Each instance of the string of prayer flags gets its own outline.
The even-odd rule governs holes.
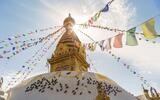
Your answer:
[[[158,43],[158,42],[154,40],[146,39],[142,37],[137,37],[139,41],[140,40],[144,40],[146,42],[156,44],[154,43]]]
[[[10,41],[12,41],[16,39],[24,37],[29,36],[33,34],[38,33],[38,31],[43,32],[43,31],[52,30],[52,29],[61,27],[63,26],[54,26],[50,27],[37,30],[39,29],[34,30],[36,31],[27,32],[29,33],[18,34],[14,36],[10,37],[5,40],[0,40],[0,44],[3,43]]]
[[[106,40],[96,41],[95,41],[88,35],[80,30],[79,31],[85,35],[90,39],[95,42],[92,43],[96,43],[94,45],[97,46],[95,45],[99,45],[99,46],[103,52],[105,49],[107,51],[111,49],[111,43],[112,37]],[[86,43],[82,45],[84,46],[83,47],[86,49],[88,49],[88,45],[91,43]],[[91,50],[92,51],[95,49]],[[95,47],[95,48],[96,48],[97,47]],[[90,50],[90,49],[89,48],[89,50]],[[94,46],[93,46],[93,47],[94,47]]]
[[[92,17],[87,21],[89,22],[86,22],[86,24],[91,25],[98,20],[102,12],[108,12],[109,10],[109,6],[113,1],[113,0],[109,2],[108,2],[103,9],[102,9],[98,12]]]
[[[122,64],[126,69],[138,78],[141,80],[139,81],[141,81],[146,85],[149,87],[150,87],[150,86],[147,80],[143,79],[145,78],[132,67],[135,67],[130,65],[126,63],[125,63],[119,59],[121,59],[121,58],[115,55],[113,52],[109,51],[108,54],[112,56],[112,58],[113,56],[116,61],[117,59],[117,62]]]
[[[112,1],[108,2],[108,6],[109,5],[115,0],[110,0]]]
[[[93,25],[94,24],[90,25],[84,24],[80,24],[78,25],[82,26],[82,28],[90,27],[102,29],[109,31],[123,33],[128,31],[125,30],[118,29],[116,28],[112,28],[105,26]],[[154,44],[159,42],[154,41],[156,40],[152,41],[148,39],[145,39],[145,41],[153,43]],[[142,33],[136,33],[138,32],[134,33],[137,35],[141,35],[144,36],[144,34]],[[137,38],[140,40],[142,40],[142,38]],[[157,36],[159,36],[158,34]]]
[[[7,42],[4,44],[0,44],[3,45],[1,49],[0,47],[0,49],[6,51],[3,49],[8,49],[12,51],[13,49],[13,51],[21,48],[24,49],[24,47],[28,47],[30,45],[35,44],[35,45],[43,41],[44,39],[44,37],[42,37],[35,39],[36,38],[32,39],[33,38],[26,40],[16,40]]]
[[[98,12],[92,17],[93,21],[97,21],[101,14],[100,10],[99,12]]]
[[[136,27],[135,27],[131,29],[129,29],[126,33],[126,45],[130,46],[134,46],[138,45],[138,43],[135,35]]]
[[[93,41],[94,41],[94,43],[98,44],[103,52],[105,49],[107,51],[111,49],[112,47],[111,42],[112,38],[114,38],[113,45],[114,48],[122,48],[123,46],[123,42],[122,38],[124,34],[125,33],[121,33],[121,31],[119,34],[108,39],[99,41],[95,41],[89,36],[85,33],[82,34],[84,34]],[[137,39],[142,40],[142,38],[138,38],[140,37],[136,38],[135,34],[136,36],[135,30],[136,32],[136,27],[135,27],[133,28],[132,28],[126,32],[126,45],[130,46],[134,46],[138,45],[138,43]],[[88,49],[88,45],[91,43],[87,43],[89,44],[85,44],[84,47],[85,48],[87,49],[91,51],[94,51],[89,49]],[[155,41],[151,41],[152,43],[157,43]],[[148,42],[151,42],[149,40],[145,40]]]
[[[41,48],[29,59],[25,62],[26,64],[22,66],[22,69],[22,70],[18,71],[14,77],[8,84],[6,88],[7,88],[14,85],[19,81],[20,81],[21,78],[22,81],[27,78],[29,74],[33,71],[34,68],[31,68],[31,67],[32,66],[36,66],[40,60],[44,57],[47,52],[46,50],[48,50],[53,46],[56,41],[62,34],[63,33],[60,34],[55,38],[53,42],[51,42],[51,44],[46,47],[45,46],[49,41],[49,40],[45,42]],[[21,72],[22,73],[21,76],[18,77],[18,74],[19,76]],[[25,66],[31,66],[30,67],[27,67]],[[24,68],[26,69],[24,70],[23,71]],[[40,52],[41,51],[43,52]]]
[[[88,50],[93,51],[95,51],[96,47],[96,43],[92,42],[93,43],[87,43],[83,44],[83,47]]]
[[[42,60],[42,58],[47,54],[47,50],[50,50],[51,47],[55,44],[56,41],[58,40],[59,37],[60,37],[63,33],[60,34],[54,39],[54,41],[49,45],[50,46],[44,47],[45,45],[41,47],[41,49],[38,50],[38,53],[35,53],[34,57],[32,61],[30,61],[32,63],[33,66],[36,66],[38,64],[38,62],[40,62],[40,60]],[[23,80],[27,78],[27,76],[31,73],[31,71],[29,73],[27,73]],[[40,52],[40,50],[42,51],[42,53],[39,53]],[[29,64],[29,62],[26,63]],[[39,53],[39,54],[38,53]],[[32,69],[33,69],[33,68]]]
[[[26,73],[30,72],[34,69],[28,67],[26,67],[30,69],[25,70],[25,68],[22,72],[22,69],[19,74],[16,74],[12,77],[10,83],[9,81],[6,87],[6,91],[9,87],[12,87],[16,85],[17,83],[18,82],[22,80],[22,77],[24,77]],[[21,74],[20,75],[20,73],[21,73]]]
[[[121,33],[117,35],[114,37],[114,42],[113,46],[116,48],[122,48],[122,38],[123,34]]]
[[[122,32],[120,33],[127,32],[125,30],[121,30],[116,28],[112,28],[105,26],[96,25],[90,24],[80,24],[80,26],[84,27],[82,28],[90,27],[102,29],[109,31],[116,32]]]
[[[112,28],[104,26],[95,25],[91,24],[93,25],[82,24],[79,24],[80,26],[85,27],[91,27],[95,28],[104,29],[108,31],[110,31],[122,33],[127,32],[126,30],[121,30],[116,28]],[[154,44],[157,43],[159,43],[154,40],[152,42],[150,39],[145,39],[146,42],[150,42]],[[140,35],[144,36],[144,34],[142,33],[137,33],[136,31],[135,35]],[[142,40],[142,38],[138,38],[138,40]],[[160,35],[156,35],[159,36],[160,36]],[[143,40],[144,40],[144,39],[143,38]]]
[[[49,50],[51,47],[52,46],[53,46],[55,42],[62,34],[62,33],[55,38],[55,39],[49,46],[45,47],[49,41],[50,40],[45,41],[45,42],[41,48],[29,59],[25,62],[26,64],[22,66],[22,69],[26,68],[25,69],[27,70],[22,71],[18,71],[14,77],[17,77],[15,78],[10,82],[9,83],[6,88],[6,89],[11,86],[15,85],[18,81],[20,81],[21,78],[23,78],[22,82],[26,77],[27,79],[27,77],[31,72],[33,69],[32,67],[31,69],[31,66],[36,66],[38,62],[38,60],[39,62],[41,58],[42,60],[42,57],[48,52],[45,50]],[[59,32],[62,28],[58,30],[55,32]],[[17,76],[20,75],[21,72],[22,73],[20,77]],[[26,66],[30,66],[30,67],[26,67]],[[43,51],[40,53],[38,52]]]
[[[119,59],[122,59],[111,52],[112,51],[107,50],[110,55],[118,62],[122,64],[127,70],[133,74],[138,78],[145,84],[149,87],[150,86],[147,80],[145,80],[143,76],[137,72],[134,68],[131,67],[134,67],[130,65],[126,63],[125,63]],[[111,41],[112,38],[108,38],[110,39],[104,41],[105,40],[98,41],[100,42],[94,42],[97,44],[101,47],[102,51],[106,50],[105,49],[104,50],[105,46],[106,45],[110,48],[108,49],[111,49],[110,42],[107,41]],[[109,45],[105,44],[105,43],[106,41],[110,44]],[[120,33],[120,35],[121,35],[121,34]]]
[[[31,39],[34,40],[33,42],[25,44],[27,43],[23,42],[21,45],[17,45],[12,47],[11,50],[5,50],[3,51],[3,55],[1,54],[0,53],[1,57],[0,56],[1,60],[3,58],[9,59],[15,56],[21,52],[29,48],[37,45],[44,42],[45,41],[49,41],[51,38],[52,37],[57,33],[63,29],[63,27],[61,27],[61,28],[50,34],[44,37],[38,38],[37,42],[36,40],[35,42],[36,39]],[[6,55],[7,54],[9,55]]]
[[[9,59],[15,56],[21,52],[28,49],[29,48],[30,48],[44,42],[45,41],[47,40],[45,39],[40,40],[36,41],[35,40],[32,44],[32,42],[30,43],[26,43],[28,44],[24,43],[22,45],[18,46],[11,47],[13,48],[10,50],[5,50],[3,51],[3,55],[4,57],[3,58]],[[50,40],[50,38],[46,39],[48,40]]]
[[[158,36],[156,31],[155,30],[155,20],[156,19],[152,18],[151,19],[147,21],[141,25],[141,28],[144,34],[144,38],[145,37],[148,39],[152,39],[157,37]]]
[[[99,45],[99,46],[103,52],[105,49],[107,51],[111,49],[112,48],[111,45],[111,39],[113,38],[108,38],[110,39],[98,41],[96,42],[88,43],[84,43],[83,46],[84,48],[91,51],[95,51],[97,45]]]
[[[78,24],[84,28],[89,27],[97,28],[107,30],[107,31],[118,32],[123,33],[128,31],[120,29],[115,28],[111,28],[106,26],[95,25],[91,24],[93,25],[89,24],[91,25],[83,24]],[[139,34],[144,36],[144,34],[142,33],[137,33],[137,32],[134,34]],[[160,36],[160,35],[156,35],[157,37]],[[155,43],[154,41],[153,43]],[[147,41],[147,40],[146,39],[146,41]]]
[[[55,42],[62,34],[60,34],[54,39],[52,40],[54,40],[49,46],[45,47],[45,45],[50,41],[48,41],[45,43],[43,45],[31,58],[33,59],[27,61],[26,63],[31,65],[36,66],[37,65],[37,61],[38,63],[41,59],[41,58],[45,56],[49,49],[53,46]],[[41,53],[38,52],[42,51],[41,52]],[[36,62],[36,63],[35,64],[35,62]]]

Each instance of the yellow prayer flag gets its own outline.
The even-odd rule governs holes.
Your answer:
[[[155,29],[155,19],[154,18],[150,19],[150,20],[146,22],[141,25],[141,28],[145,37],[149,39],[152,39],[157,37],[157,35]]]
[[[100,10],[99,12],[96,13],[92,18],[93,21],[97,21],[101,14]]]

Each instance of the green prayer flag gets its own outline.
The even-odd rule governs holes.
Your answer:
[[[126,33],[126,45],[130,46],[134,46],[138,45],[138,43],[135,35],[136,27],[135,27],[131,29],[129,29]]]

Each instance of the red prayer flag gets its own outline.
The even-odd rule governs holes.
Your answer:
[[[122,48],[122,38],[123,34],[121,33],[117,35],[116,35],[114,39],[114,44],[112,45],[116,48]]]

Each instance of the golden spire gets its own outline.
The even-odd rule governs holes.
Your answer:
[[[48,61],[49,62],[51,67],[50,68],[50,72],[59,71],[87,71],[89,66],[89,65],[86,61],[86,55],[85,48],[82,47],[81,42],[75,33],[73,29],[74,24],[75,26],[75,20],[71,17],[70,13],[69,16],[64,20],[63,24],[66,30],[66,31],[61,38],[58,44],[57,45],[53,55],[52,56]]]

